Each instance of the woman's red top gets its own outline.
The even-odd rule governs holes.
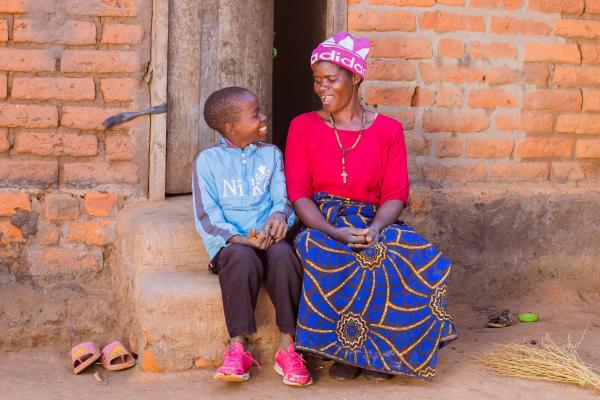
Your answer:
[[[407,166],[407,155],[402,124],[394,119],[378,114],[370,127],[365,130],[356,148],[346,152],[346,161],[347,183],[343,184],[341,159],[342,153],[336,140],[334,130],[323,121],[315,111],[297,116],[292,121],[288,133],[285,156],[285,171],[288,195],[292,203],[302,197],[312,198],[314,193],[323,192],[373,204],[380,205],[389,200],[400,200],[408,204],[409,184]],[[352,147],[360,131],[338,130],[340,139],[344,148]]]

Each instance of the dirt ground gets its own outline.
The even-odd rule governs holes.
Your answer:
[[[483,299],[477,307],[455,302],[450,309],[458,325],[460,338],[441,350],[435,383],[428,383],[398,377],[383,383],[368,383],[362,376],[351,382],[341,383],[332,381],[327,374],[327,363],[311,364],[316,383],[309,388],[292,388],[284,386],[270,365],[263,365],[261,370],[253,369],[252,379],[244,384],[229,384],[213,381],[211,370],[195,370],[177,373],[143,373],[139,367],[125,371],[109,373],[96,364],[80,375],[74,376],[69,368],[69,362],[66,354],[48,349],[13,353],[0,353],[0,399],[142,399],[146,400],[167,399],[350,399],[429,399],[459,400],[474,399],[539,399],[552,400],[599,399],[600,393],[572,385],[551,383],[496,376],[487,372],[471,359],[501,343],[528,343],[533,340],[540,341],[544,335],[563,341],[569,336],[577,341],[586,331],[579,351],[583,360],[596,366],[600,365],[600,294],[592,295],[573,292],[565,293],[555,286],[521,299],[512,299],[501,304],[491,304]],[[490,310],[500,310],[507,307],[513,312],[534,311],[540,316],[541,322],[526,324],[515,321],[515,326],[499,329],[484,328]],[[104,385],[94,380],[94,372],[99,372],[108,380]]]

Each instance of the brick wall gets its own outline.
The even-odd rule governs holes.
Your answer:
[[[112,298],[109,258],[115,237],[115,215],[124,206],[146,195],[149,120],[141,119],[108,131],[103,129],[102,122],[107,116],[123,110],[148,106],[148,88],[144,78],[149,58],[151,0],[1,0],[0,5],[0,290],[4,299],[11,295],[13,300],[0,302],[0,348],[33,343],[44,343],[52,335],[79,337],[114,324],[114,310],[110,309]],[[36,304],[44,304],[44,312],[36,312]]]
[[[555,188],[559,185],[597,188],[600,181],[600,32],[600,0],[349,0],[348,26],[354,34],[372,38],[370,69],[362,91],[366,102],[384,113],[396,116],[404,123],[410,157],[411,179],[415,182],[431,183],[449,186],[467,182],[495,186],[533,183]]]

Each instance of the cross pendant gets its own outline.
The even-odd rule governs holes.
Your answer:
[[[343,177],[343,181],[344,185],[346,183],[346,179],[348,175],[345,170],[341,173],[341,176]]]

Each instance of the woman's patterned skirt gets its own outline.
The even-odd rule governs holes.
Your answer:
[[[305,229],[298,234],[295,241],[295,247],[304,267],[303,293],[300,304],[296,335],[296,348],[359,367],[391,374],[411,376],[427,380],[434,376],[440,344],[457,337],[455,326],[446,309],[446,289],[452,261],[414,231],[410,226],[400,222],[383,229],[378,244],[358,252],[315,229]],[[315,200],[328,222],[338,227],[366,228],[374,218],[377,208],[373,205],[322,193],[315,195]]]

